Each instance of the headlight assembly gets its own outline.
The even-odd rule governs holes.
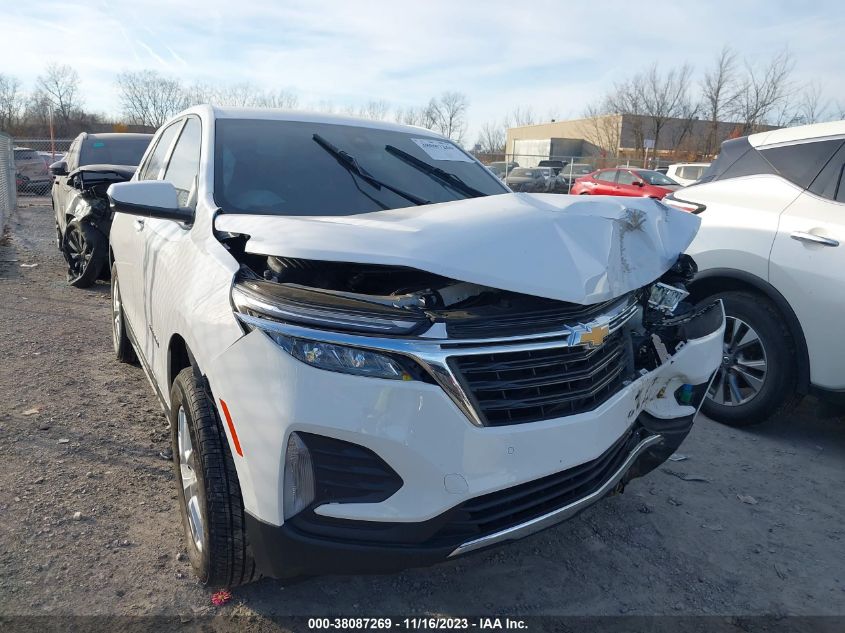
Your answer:
[[[386,355],[364,349],[290,337],[278,334],[269,333],[271,337],[293,357],[316,368],[349,374],[396,380],[412,380],[413,376],[406,369],[403,362]]]

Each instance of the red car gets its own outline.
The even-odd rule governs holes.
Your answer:
[[[569,194],[576,195],[605,195],[647,197],[659,199],[682,187],[679,183],[656,171],[630,168],[613,168],[600,170],[576,179]]]

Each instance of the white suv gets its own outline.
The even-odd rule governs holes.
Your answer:
[[[200,581],[220,586],[247,582],[256,576],[383,571],[434,562],[533,533],[569,517],[666,460],[687,434],[720,357],[725,318],[719,303],[697,309],[682,300],[695,263],[683,253],[699,227],[698,217],[651,201],[513,194],[473,157],[428,130],[379,122],[277,111],[220,109],[202,106],[184,112],[158,130],[133,180],[110,186],[114,345],[119,360],[140,359],[172,425],[174,462],[190,558]]]
[[[696,300],[723,299],[728,320],[722,366],[713,383],[704,411],[712,418],[735,426],[759,422],[794,405],[803,394],[814,393],[838,408],[845,403],[845,342],[837,322],[845,305],[845,183],[845,121],[770,131],[724,142],[720,155],[698,183],[665,199],[668,204],[700,214],[702,228],[689,250],[701,269],[691,289]]]
[[[671,179],[684,186],[692,185],[700,179],[711,163],[676,163],[668,166],[666,174]]]

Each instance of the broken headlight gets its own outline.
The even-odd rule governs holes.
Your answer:
[[[688,296],[689,292],[681,288],[660,282],[658,282],[652,285],[648,301],[648,306],[664,314],[669,315],[673,314],[675,310],[682,300]]]
[[[292,284],[285,285],[257,279],[240,279],[234,284],[231,294],[233,307],[238,313],[264,319],[335,331],[348,331],[367,334],[408,335],[430,325],[429,319],[420,311],[415,311],[347,298]]]

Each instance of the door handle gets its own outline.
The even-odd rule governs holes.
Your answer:
[[[144,230],[145,222],[144,218],[135,218],[134,223],[134,224],[136,231],[140,231]]]
[[[798,241],[826,246],[835,247],[839,246],[839,241],[833,239],[807,232],[798,231],[791,233],[790,237]]]

